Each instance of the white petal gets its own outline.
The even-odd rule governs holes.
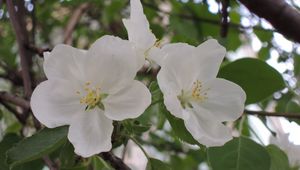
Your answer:
[[[136,54],[130,42],[113,36],[103,36],[94,43],[88,51],[87,54],[88,58],[85,63],[85,67],[84,72],[86,81],[89,81],[100,86],[101,89],[105,92],[110,93],[115,91],[127,85],[127,83],[133,80],[138,70],[137,67]]]
[[[149,91],[145,85],[138,81],[134,80],[131,84],[112,95],[110,95],[106,98],[103,101],[104,106],[105,110],[105,115],[109,118],[113,120],[122,120],[130,118],[135,118],[141,115],[145,110],[151,103],[151,95]]]
[[[232,139],[232,137],[230,129],[222,124],[222,123],[215,120],[214,119],[214,118],[209,115],[211,113],[201,112],[197,112],[190,110],[189,113],[190,113],[189,117],[184,120],[185,125],[187,129],[198,142],[204,145],[209,147],[216,146],[221,146],[225,144],[227,142]]]
[[[218,44],[216,40],[209,40],[196,47],[183,43],[178,43],[166,45],[162,48],[163,52],[167,54],[161,68],[168,70],[169,74],[176,76],[177,78],[176,82],[178,83],[180,87],[186,90],[190,90],[192,83],[198,79],[198,80],[202,81],[209,80],[216,77],[218,71],[221,63],[225,54],[225,50],[222,46]]]
[[[85,58],[86,51],[74,48],[70,46],[61,44],[61,45],[54,46],[56,47],[50,52],[52,53],[44,53],[45,58],[43,68],[44,66],[44,71],[48,79],[57,78],[67,79],[71,78],[79,80],[84,76],[82,72],[82,67],[83,61],[86,57]]]
[[[76,87],[74,87],[74,83],[72,83],[62,80],[52,79],[43,82],[36,87],[31,97],[31,108],[34,115],[41,123],[50,128],[53,128],[59,126],[71,124],[70,123],[71,118],[79,112],[84,111],[84,107],[80,103],[80,98],[76,94]]]
[[[184,119],[186,115],[185,116],[185,112],[181,105],[181,104],[176,95],[172,94],[164,94],[164,103],[168,111],[173,115],[179,118]]]
[[[83,157],[89,157],[93,155],[97,154],[101,152],[106,152],[110,150],[112,146],[111,141],[111,137],[113,130],[112,120],[106,118],[102,110],[98,109],[92,109],[94,110],[87,111],[77,115],[73,118],[69,130],[68,137],[69,141],[73,144],[75,149],[75,153]]]
[[[151,62],[151,60],[153,61],[157,64],[161,66],[163,62],[167,55],[168,54],[164,53],[166,52],[157,47],[154,46],[149,50],[148,55],[148,60],[149,58]]]
[[[151,32],[148,21],[146,17],[143,12],[142,4],[141,4],[140,0],[130,0],[130,7],[131,5],[130,12],[130,19],[123,19],[123,22],[127,30],[129,40],[134,43],[137,47],[142,49],[145,51],[153,46],[156,40],[156,39],[155,35]]]
[[[183,86],[180,75],[178,75],[176,69],[168,65],[170,64],[164,64],[158,74],[157,77],[158,84],[163,93],[163,94],[167,94],[172,95],[170,94],[176,95],[176,96],[180,94],[182,89],[183,89],[184,84]]]
[[[217,42],[217,40],[213,39],[209,39],[201,44],[197,47],[195,52],[195,56],[201,58],[199,59],[202,59],[197,62],[202,64],[200,65],[201,66],[197,65],[195,67],[199,68],[198,71],[198,77],[197,75],[198,80],[203,80],[201,81],[212,79],[216,77],[219,70],[221,64],[226,53],[226,49]]]
[[[221,79],[217,78],[215,79],[208,81],[210,82],[205,82],[203,85],[203,89],[205,89],[209,88],[208,92],[207,90],[207,95],[208,99],[198,105],[200,108],[207,110],[205,111],[215,117],[214,119],[221,121],[231,121],[235,120],[241,116],[243,112],[244,108],[244,104],[246,99],[246,95],[242,88],[234,83],[231,82],[224,79]]]

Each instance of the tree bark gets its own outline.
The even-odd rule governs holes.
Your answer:
[[[288,38],[289,38],[299,43],[300,41],[300,36],[299,32],[300,28],[300,12],[285,2],[285,0],[238,0],[243,4],[252,12],[258,16],[265,19],[271,23],[276,30]]]

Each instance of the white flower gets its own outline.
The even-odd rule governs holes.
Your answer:
[[[68,134],[68,138],[75,148],[75,152],[79,155],[86,157],[102,152],[111,150],[111,137],[113,129],[112,120],[120,121],[129,118],[135,118],[142,114],[151,102],[151,95],[148,89],[141,83],[134,79],[137,71],[136,66],[136,55],[130,43],[113,36],[104,36],[96,41],[88,51],[81,50],[65,45],[58,45],[49,53],[45,55],[44,70],[48,80],[42,83],[35,89],[31,98],[31,108],[36,118],[49,128],[65,125],[70,125]]]
[[[183,43],[170,44],[163,47],[163,50],[167,52],[166,58],[163,62],[157,78],[160,87],[164,95],[164,102],[168,110],[175,116],[184,120],[185,126],[192,135],[198,142],[207,146],[219,146],[232,139],[232,137],[230,129],[222,124],[222,122],[236,120],[242,114],[246,97],[245,92],[237,85],[224,79],[216,78],[220,65],[226,52],[224,48],[215,40],[211,39],[196,47]]]
[[[152,61],[154,61],[158,64],[160,64],[163,57],[163,55],[159,48],[160,44],[159,40],[158,43],[155,35],[151,32],[148,20],[147,19],[143,12],[143,8],[141,3],[140,0],[130,0],[130,19],[123,19],[123,22],[125,26],[128,33],[128,37],[130,42],[132,42],[135,46],[136,51],[138,55],[138,68],[140,68],[144,65],[145,59]]]
[[[271,136],[270,140],[270,144],[272,144],[276,145],[286,153],[289,160],[289,163],[291,167],[300,167],[300,145],[296,145],[290,142],[288,138],[289,138],[289,134],[283,133],[278,133],[277,132],[276,137]]]

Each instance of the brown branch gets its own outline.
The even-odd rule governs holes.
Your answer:
[[[276,30],[281,33],[288,38],[290,38],[298,42],[300,42],[300,36],[299,32],[300,28],[300,13],[296,9],[292,7],[284,0],[238,0],[243,4],[252,12],[260,17],[264,18],[265,19],[271,23]]]
[[[52,161],[49,157],[50,156],[44,156],[43,159],[45,163],[48,167],[50,170],[58,170],[59,169],[56,163]]]
[[[15,115],[15,116],[21,124],[25,125],[26,123],[26,119],[23,114],[20,113],[14,108],[5,102],[0,100],[0,103],[9,111]]]
[[[26,44],[26,48],[32,52],[35,53],[41,57],[43,57],[43,53],[45,52],[49,52],[53,50],[49,48],[41,48],[37,47],[32,44],[28,44],[27,46]]]
[[[221,0],[222,8],[221,12],[222,16],[221,21],[221,28],[220,33],[221,37],[225,38],[227,36],[228,30],[228,24],[229,26],[228,19],[229,14],[228,10],[229,4],[229,0]]]
[[[16,1],[17,3],[18,10],[16,11],[15,5],[14,5],[12,0],[7,0],[6,2],[9,14],[9,17],[12,25],[15,32],[18,45],[19,49],[20,59],[21,62],[22,76],[24,88],[25,98],[29,99],[31,95],[32,91],[31,81],[30,70],[31,57],[29,51],[26,50],[25,45],[29,42],[25,25],[24,18],[24,2],[22,1]]]
[[[30,109],[30,103],[26,100],[22,98],[9,93],[8,92],[0,91],[0,100],[3,101],[11,103],[21,107],[24,109]]]
[[[73,13],[73,14],[70,19],[66,26],[64,36],[65,34],[64,38],[64,42],[65,44],[69,44],[69,46],[72,42],[72,34],[74,30],[76,25],[79,21],[84,12],[88,9],[89,5],[90,4],[86,2],[86,3],[81,4]]]
[[[291,118],[300,119],[300,113],[288,113],[274,112],[258,111],[244,110],[245,115],[246,114],[253,115],[268,116],[282,117]]]
[[[130,168],[122,161],[123,160],[119,158],[110,152],[105,152],[101,153],[98,155],[106,161],[110,163],[112,167],[116,169],[117,170],[130,170]]]

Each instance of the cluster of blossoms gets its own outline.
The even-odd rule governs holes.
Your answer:
[[[151,94],[144,84],[134,79],[138,70],[143,66],[146,60],[157,63],[161,68],[157,76],[158,84],[164,95],[164,103],[171,114],[184,120],[187,129],[198,142],[207,146],[220,146],[232,139],[231,130],[222,123],[235,120],[243,113],[245,98],[245,92],[237,85],[224,79],[216,78],[221,63],[227,51],[215,40],[211,39],[196,47],[183,43],[174,43],[161,46],[152,32],[139,0],[131,0],[131,11],[130,18],[122,20],[128,32],[129,41],[112,36],[104,36],[97,40],[87,51],[78,49],[65,45],[58,45],[49,53],[44,53],[44,71],[48,79],[36,87],[31,98],[31,107],[36,118],[46,126],[52,128],[65,125],[69,125],[68,139],[74,146],[76,154],[86,157],[102,152],[108,151],[112,148],[111,139],[113,128],[112,122],[140,116],[151,103]]]

